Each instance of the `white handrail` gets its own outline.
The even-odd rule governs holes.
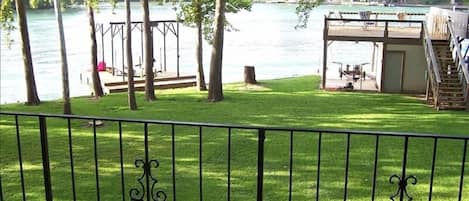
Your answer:
[[[429,70],[429,71],[434,73],[436,81],[438,84],[441,83],[441,80],[439,72],[439,64],[436,59],[436,57],[434,53],[431,39],[425,22],[424,24],[423,22],[422,27],[424,30],[425,35],[423,41],[424,39],[424,46],[426,49],[426,51],[429,55],[431,60],[430,60],[432,68],[430,69]]]
[[[427,62],[427,68],[431,85],[431,90],[433,94],[433,103],[436,108],[438,108],[439,104],[439,89],[441,82],[441,80],[439,72],[439,64],[436,59],[432,44],[432,41],[428,32],[428,30],[425,22],[423,22],[422,25],[423,33],[422,40],[426,58]]]
[[[469,74],[467,66],[468,66],[466,62],[465,63],[465,59],[462,55],[461,48],[460,50],[459,42],[454,32],[454,28],[450,19],[448,19],[447,26],[448,24],[448,28],[450,35],[450,39],[451,39],[455,49],[456,54],[458,61],[458,68],[462,68],[461,69],[457,69],[462,71],[467,85],[468,84],[469,86]]]

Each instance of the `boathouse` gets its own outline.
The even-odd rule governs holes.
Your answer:
[[[429,13],[379,13],[367,11],[359,12],[332,12],[324,17],[322,82],[321,87],[327,90],[358,90],[375,91],[389,93],[405,93],[420,94],[425,93],[428,103],[438,109],[469,109],[469,74],[465,56],[466,52],[462,50],[462,40],[468,36],[468,13],[435,8],[431,8]],[[372,51],[371,61],[359,64],[346,64],[336,61],[328,61],[328,54],[341,58],[333,49],[327,50],[336,41],[355,43],[371,43]]]
[[[196,76],[189,74],[180,71],[180,44],[179,40],[180,32],[180,20],[157,20],[155,21],[150,21],[150,26],[152,38],[153,70],[155,74],[154,85],[156,89],[166,89],[196,86]],[[95,33],[97,38],[98,68],[103,87],[105,93],[111,93],[124,92],[128,90],[127,76],[128,70],[126,63],[124,42],[126,37],[125,30],[125,22],[111,22],[107,23],[96,23],[95,28]],[[144,44],[143,35],[143,21],[131,21],[132,41],[132,55],[134,62],[133,69],[135,77],[134,80],[136,91],[144,91],[145,87],[145,71],[143,67]],[[82,82],[90,85],[91,73],[85,72],[81,76]]]

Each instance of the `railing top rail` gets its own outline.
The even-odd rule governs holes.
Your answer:
[[[467,84],[469,84],[469,73],[467,68],[467,64],[464,62],[465,60],[462,55],[462,52],[460,46],[458,45],[459,43],[456,37],[456,36],[453,25],[450,18],[447,22],[449,32],[450,34],[450,38],[452,41],[455,47],[456,51],[456,55],[458,58],[459,62],[461,62],[463,66],[462,69],[466,83]]]
[[[343,18],[327,17],[326,15],[326,20],[331,21],[339,21],[356,22],[388,22],[405,23],[417,23],[421,24],[425,21],[421,20],[402,20],[384,19],[365,19],[347,18]]]
[[[150,21],[150,23],[173,23],[182,22],[185,20],[152,20],[154,21]],[[121,25],[125,24],[125,22],[121,22],[120,20],[120,22],[116,21],[117,22],[109,22],[110,25]],[[133,21],[130,23],[135,24],[140,24],[144,22],[142,21]],[[104,23],[95,23],[98,24],[106,24]]]
[[[436,81],[438,84],[441,83],[441,79],[439,71],[439,65],[436,59],[436,57],[433,50],[432,41],[425,22],[424,24],[423,22],[422,27],[424,30],[424,35],[425,33],[424,40],[425,42],[428,47],[429,48],[427,48],[431,58],[430,58],[433,65],[432,64],[433,69],[432,69],[436,78]]]
[[[280,127],[258,126],[224,124],[193,122],[174,121],[156,120],[134,119],[118,118],[108,117],[86,116],[56,114],[34,113],[1,111],[0,115],[21,116],[39,117],[58,118],[66,118],[88,120],[96,120],[120,122],[138,123],[159,124],[185,126],[226,128],[239,129],[254,130],[277,131],[287,131],[302,132],[319,133],[340,134],[363,135],[378,135],[383,136],[406,137],[431,138],[453,139],[458,140],[469,140],[469,135],[451,135],[441,134],[419,133],[393,132],[362,131],[356,130],[344,130],[322,129],[293,128]]]
[[[382,15],[397,15],[399,13],[405,13],[405,15],[418,16],[424,16],[427,14],[423,13],[415,13],[399,12],[370,12],[371,15],[377,15],[375,14]],[[357,15],[361,12],[353,11],[337,11],[341,14],[352,15],[358,14]]]

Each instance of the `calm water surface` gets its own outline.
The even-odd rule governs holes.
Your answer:
[[[242,12],[238,14],[227,16],[230,21],[239,31],[225,33],[225,40],[223,66],[223,82],[242,81],[243,65],[255,65],[257,79],[269,79],[317,73],[322,62],[322,40],[323,18],[328,11],[335,10],[344,10],[353,11],[366,10],[396,12],[400,11],[425,13],[429,8],[376,7],[368,6],[320,6],[313,11],[307,29],[294,30],[297,18],[294,12],[296,5],[282,4],[255,4],[250,12]],[[28,14],[29,29],[33,62],[38,90],[41,100],[57,99],[61,97],[60,57],[58,52],[57,29],[53,10],[30,10]],[[88,68],[90,57],[86,9],[66,9],[63,15],[70,76],[71,96],[90,95],[89,87],[80,83],[80,74]],[[13,41],[9,49],[6,43],[3,29],[1,34],[0,75],[0,104],[21,101],[25,101],[26,97],[21,51],[19,41],[19,34],[16,30],[12,35]],[[330,48],[333,52],[329,57],[329,62],[336,61],[347,63],[362,63],[371,61],[371,43],[346,43],[335,42]],[[189,27],[181,27],[180,46],[180,62],[181,72],[189,74],[195,74],[195,30]],[[124,21],[124,15],[123,4],[119,4],[113,15],[109,6],[102,5],[96,15],[97,22],[107,23],[111,21]],[[151,20],[175,19],[174,5],[163,5],[151,4]],[[173,37],[168,37],[168,71],[175,71],[175,41]],[[205,44],[204,62],[206,75],[208,75],[210,54],[210,46]],[[132,12],[133,20],[141,20],[140,3],[134,3]],[[140,54],[136,53],[134,57],[134,63],[139,63]],[[134,48],[135,52],[139,52],[139,44],[135,43]],[[159,59],[159,53],[155,53],[157,58],[156,66],[160,66]],[[160,49],[162,45],[156,45],[156,50]],[[156,38],[157,44],[162,38]],[[108,64],[110,59],[106,58]]]

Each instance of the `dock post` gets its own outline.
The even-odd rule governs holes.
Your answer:
[[[124,53],[125,48],[124,45],[124,25],[121,25],[121,45],[122,61],[122,80],[125,81],[125,65],[124,56],[125,58]]]
[[[167,55],[166,50],[167,52],[166,41],[166,36],[167,32],[166,27],[166,22],[163,22],[163,58],[164,72],[167,72],[167,64],[166,59]]]
[[[144,47],[143,34],[144,32],[143,21],[140,25],[140,29],[141,33],[140,33],[141,49],[141,58],[144,58]],[[143,61],[146,59],[142,59],[140,63],[143,67],[144,65],[142,64],[146,61]]]
[[[105,61],[104,56],[105,58],[104,41],[104,34],[105,36],[104,28],[104,24],[101,24],[101,43],[102,57],[101,61]],[[106,66],[105,67],[106,69]]]
[[[113,77],[115,74],[115,70],[114,55],[114,29],[113,24],[110,25],[111,33],[111,58],[112,62],[111,60],[112,73]]]
[[[179,51],[180,47],[179,46],[179,21],[176,22],[177,32],[176,30],[177,36],[176,34],[177,42],[177,75],[178,79],[180,77],[179,66],[179,57],[180,59]]]

